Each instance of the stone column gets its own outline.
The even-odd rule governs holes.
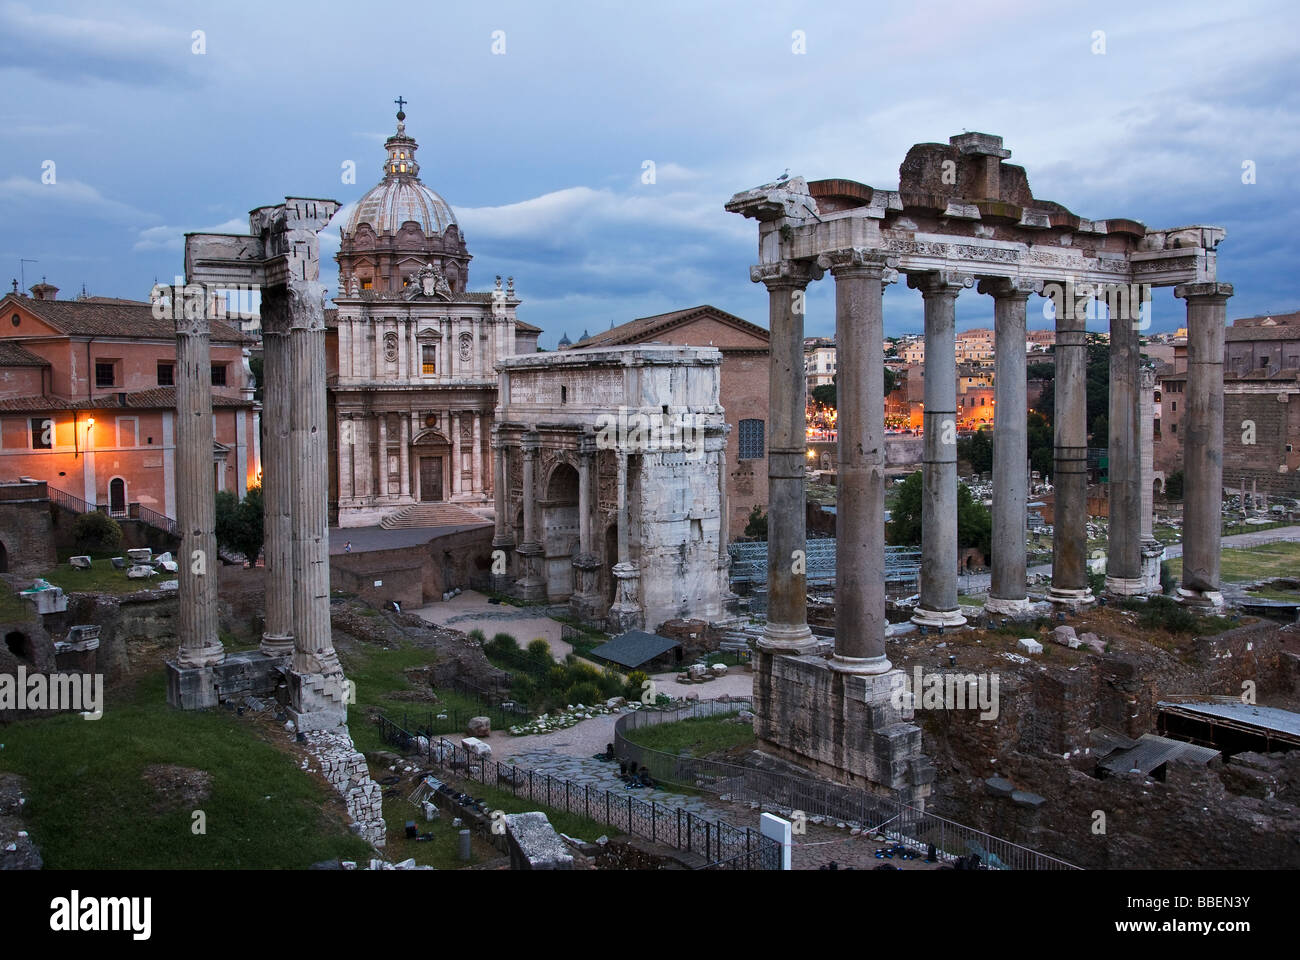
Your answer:
[[[1076,608],[1090,604],[1094,599],[1089,586],[1086,558],[1087,524],[1086,316],[1085,299],[1076,300],[1071,289],[1065,297],[1053,298],[1056,305],[1054,459],[1053,573],[1049,601]]]
[[[617,453],[618,473],[617,490],[618,502],[617,540],[618,560],[612,571],[617,583],[615,601],[609,611],[607,628],[618,633],[643,626],[639,596],[639,565],[630,557],[628,483],[628,453],[621,449]]]
[[[1141,524],[1142,490],[1140,439],[1140,333],[1143,297],[1139,295],[1135,302],[1129,301],[1127,312],[1111,297],[1109,376],[1108,495],[1109,506],[1106,593],[1114,598],[1143,594]],[[1149,289],[1139,283],[1132,288],[1139,291]]]
[[[883,367],[883,286],[896,276],[882,255],[847,248],[824,255],[818,262],[835,277],[837,350],[843,375],[838,381],[838,445],[835,646],[830,668],[844,673],[880,674],[892,669],[885,653],[886,622],[884,516],[884,479],[885,457]]]
[[[514,540],[507,517],[507,493],[506,447],[500,435],[500,426],[494,423],[490,442],[494,456],[493,478],[494,482],[494,522],[492,584],[496,592],[505,592],[509,583],[510,554],[514,546]]]
[[[461,492],[461,450],[460,415],[454,412],[449,414],[449,418],[451,429],[451,447],[450,494],[449,499],[458,499]],[[526,531],[526,540],[529,535]]]
[[[292,408],[294,401],[289,380],[289,319],[284,296],[268,291],[263,296],[261,308],[264,360],[264,418],[267,439],[263,459],[263,489],[265,544],[265,621],[260,649],[269,656],[287,656],[293,652],[292,539],[291,502],[293,483],[293,460],[290,444]]]
[[[482,421],[480,412],[476,411],[472,414],[473,419],[472,423],[473,427],[472,454],[473,458],[472,469],[472,491],[477,496],[482,494],[483,490],[482,451]]]
[[[1224,392],[1223,369],[1226,309],[1226,300],[1233,295],[1233,286],[1225,283],[1210,282],[1177,285],[1173,295],[1186,300],[1188,334],[1186,412],[1183,418],[1185,486],[1183,572],[1178,594],[1185,603],[1208,612],[1218,612],[1224,606],[1220,589],[1220,557],[1222,522],[1222,465]]]
[[[409,416],[405,413],[400,416],[399,435],[399,468],[400,472],[399,485],[400,496],[404,499],[410,498],[409,437],[410,422]]]
[[[537,531],[539,517],[536,506],[536,471],[540,449],[540,437],[537,432],[531,431],[524,434],[521,446],[524,454],[523,477],[524,542],[518,546],[521,576],[516,585],[518,597],[529,601],[545,597],[545,581],[541,575],[540,566],[543,550]]]
[[[751,267],[751,281],[764,283],[769,293],[769,328],[770,334],[768,464],[769,489],[768,524],[768,616],[760,649],[774,653],[803,653],[816,646],[806,619],[806,575],[801,559],[807,550],[805,509],[806,391],[803,348],[804,296],[808,283],[821,277],[823,270],[812,262],[787,260]]]
[[[597,586],[597,574],[601,565],[599,556],[595,552],[592,540],[592,521],[595,481],[594,477],[596,445],[594,436],[585,434],[579,438],[579,552],[572,562],[577,571],[577,590],[570,600],[570,608],[573,615],[583,620],[592,620],[596,616],[600,601]]]
[[[383,331],[383,321],[379,319],[372,319],[372,329],[374,336],[373,358],[374,368],[374,381],[382,380],[385,369],[384,362]]]
[[[224,661],[224,650],[218,634],[217,611],[217,579],[220,565],[215,538],[215,480],[213,466],[213,428],[209,323],[206,303],[196,309],[198,316],[176,317],[176,501],[181,540],[178,556],[178,604],[177,627],[179,647],[176,665],[182,671],[213,666]],[[216,688],[204,683],[197,699],[184,690],[175,695],[169,682],[169,702],[177,706],[216,706]],[[178,314],[183,309],[178,296],[174,302]]]
[[[292,518],[293,612],[294,655],[290,679],[291,713],[299,730],[337,727],[346,724],[342,669],[332,643],[331,625],[328,520],[328,425],[323,286],[316,282],[319,261],[311,257],[306,263],[308,277],[292,276],[287,283],[290,313],[290,366],[292,389],[291,450],[294,466],[291,512]]]
[[[994,431],[991,586],[985,610],[990,613],[1021,617],[1029,612],[1026,579],[1026,518],[1028,486],[1027,457],[1026,337],[1028,296],[1042,289],[1042,281],[1001,278],[982,280],[977,289],[994,297],[995,355]]]
[[[1140,421],[1141,519],[1141,545],[1143,592],[1148,595],[1161,593],[1160,566],[1164,556],[1164,547],[1153,536],[1153,486],[1154,474],[1153,451],[1153,425],[1155,374],[1154,369],[1143,366],[1140,372]]]
[[[923,429],[922,557],[919,602],[912,621],[928,627],[953,627],[965,624],[957,599],[958,548],[957,517],[955,302],[961,290],[973,286],[973,276],[934,271],[908,275],[908,286],[922,291],[924,302],[925,348],[925,371]]]
[[[378,444],[377,467],[377,475],[378,481],[377,494],[382,497],[387,497],[390,492],[389,482],[387,430],[387,414],[382,412],[377,415]]]

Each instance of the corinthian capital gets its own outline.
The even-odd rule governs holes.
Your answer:
[[[981,279],[978,284],[977,291],[982,294],[990,295],[997,299],[1027,299],[1030,294],[1043,292],[1044,280],[1020,277],[997,277]]]
[[[782,260],[774,262],[755,265],[750,268],[751,282],[763,282],[770,290],[776,288],[805,288],[810,281],[822,279],[824,269],[812,260]]]
[[[853,273],[864,273],[875,277],[885,282],[891,282],[897,278],[898,257],[879,251],[862,248],[845,248],[822,253],[817,260],[818,266],[823,269],[828,269],[835,276]]]
[[[953,271],[924,271],[907,273],[907,281],[909,288],[920,290],[924,296],[948,296],[955,297],[964,289],[972,287],[974,283],[974,276]]]

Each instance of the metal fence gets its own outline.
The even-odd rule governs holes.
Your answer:
[[[781,863],[781,843],[761,835],[758,831],[704,818],[676,807],[637,798],[629,792],[620,793],[534,771],[521,765],[505,764],[478,756],[446,739],[422,736],[381,715],[379,719],[380,733],[385,742],[428,758],[432,763],[473,781],[511,791],[514,796],[594,820],[626,833],[698,855],[706,861],[702,869],[778,870]]]
[[[767,541],[731,543],[727,548],[732,561],[730,578],[733,584],[766,585],[768,578]],[[805,546],[806,568],[806,583],[810,586],[834,585],[836,578],[836,540],[832,538],[809,538]],[[918,548],[909,546],[885,546],[885,580],[887,587],[902,589],[917,582],[920,568],[921,552]]]
[[[470,709],[450,707],[428,711],[422,714],[402,713],[400,723],[401,728],[419,736],[430,737],[464,732],[471,717],[487,717],[494,730],[503,730],[527,720],[532,716],[526,708],[513,708],[481,702]]]
[[[808,817],[821,816],[833,821],[854,823],[866,830],[878,830],[890,839],[924,850],[932,842],[940,859],[949,860],[978,853],[983,864],[1002,869],[1062,870],[1080,869],[1072,864],[998,837],[915,808],[897,796],[882,796],[853,787],[730,763],[669,754],[635,744],[626,737],[628,731],[652,725],[719,716],[753,709],[749,700],[711,700],[664,708],[644,708],[616,720],[614,746],[617,757],[647,767],[656,783],[693,791],[706,791],[731,800],[801,811]]]

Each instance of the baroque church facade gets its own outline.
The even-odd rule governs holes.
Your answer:
[[[405,114],[399,110],[396,133],[386,141],[383,180],[363,196],[341,228],[337,309],[329,312],[329,399],[332,409],[331,521],[342,527],[374,526],[387,516],[418,513],[421,505],[456,504],[487,517],[493,510],[493,478],[490,437],[497,392],[496,362],[513,355],[535,353],[540,329],[518,320],[513,278],[489,291],[469,290],[470,255],[450,205],[420,180],[416,141],[405,132]]]

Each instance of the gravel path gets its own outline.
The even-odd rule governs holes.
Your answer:
[[[572,646],[561,638],[562,624],[547,617],[537,607],[516,607],[506,603],[492,604],[485,595],[470,589],[446,602],[439,602],[406,611],[417,615],[429,622],[468,633],[475,629],[481,630],[489,640],[497,632],[505,631],[515,636],[522,649],[536,637],[546,639],[555,658],[562,659],[572,651]]]

